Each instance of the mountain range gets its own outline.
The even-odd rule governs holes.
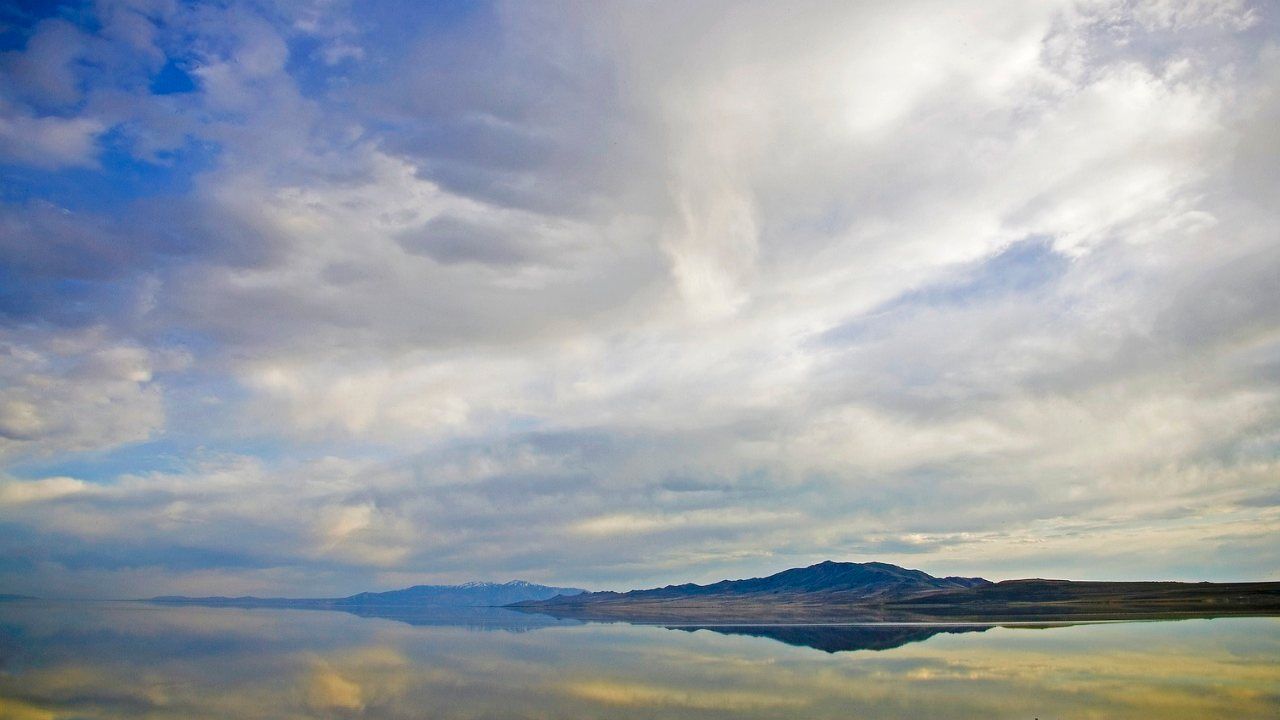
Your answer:
[[[152,598],[154,603],[215,606],[329,609],[425,624],[444,621],[482,624],[511,619],[490,617],[514,611],[562,620],[613,620],[691,625],[755,625],[773,623],[971,623],[1065,621],[1241,615],[1280,615],[1280,583],[1090,582],[1037,579],[993,581],[977,577],[937,577],[922,571],[879,562],[825,562],[806,567],[788,569],[769,576],[698,585],[691,583],[623,592],[594,592],[515,581],[505,583],[473,582],[460,585],[422,585],[385,592],[366,592],[340,598],[183,597],[171,596]],[[475,609],[489,608],[477,616]]]
[[[516,580],[504,583],[470,582],[459,585],[419,585],[402,589],[383,592],[365,592],[339,598],[264,598],[251,596],[229,597],[222,596],[208,597],[165,596],[151,598],[149,602],[167,604],[188,604],[210,606],[317,608],[346,610],[354,612],[363,609],[497,607],[525,601],[538,601],[558,596],[567,597],[586,592],[577,588],[547,586]]]
[[[900,597],[933,591],[963,589],[991,585],[991,581],[975,577],[935,577],[924,572],[878,562],[859,563],[826,561],[809,567],[789,569],[767,577],[738,580],[725,580],[706,585],[686,584],[621,593],[609,591],[583,594],[576,599],[558,598],[550,602],[567,603],[600,603],[622,601],[676,600],[716,597],[749,599],[758,596],[799,596],[820,594],[827,600],[843,601],[862,600],[879,597]]]
[[[1036,579],[993,582],[982,578],[933,576],[927,573],[880,562],[859,563],[826,561],[809,567],[789,569],[766,577],[718,582],[706,585],[686,584],[626,592],[597,592],[519,602],[510,608],[574,619],[693,623],[934,622],[1046,621],[1233,615],[1280,614],[1280,583],[1084,582]]]

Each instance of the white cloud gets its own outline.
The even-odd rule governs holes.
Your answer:
[[[160,387],[154,381],[154,371],[182,359],[158,357],[142,347],[111,341],[99,328],[31,340],[18,334],[0,338],[0,380],[0,455],[9,459],[47,456],[55,453],[102,449],[133,441],[144,440],[163,427],[165,415]]]
[[[85,491],[88,485],[82,481],[68,477],[51,477],[32,481],[10,481],[0,485],[0,505],[15,505],[52,500],[73,495]]]
[[[106,128],[97,120],[81,118],[35,117],[20,115],[10,115],[0,118],[0,157],[10,162],[29,165],[46,169],[56,169],[64,167],[96,167],[98,150],[97,141]]]

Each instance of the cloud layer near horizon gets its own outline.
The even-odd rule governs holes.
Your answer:
[[[828,558],[886,560],[947,574],[1280,579],[1280,130],[1280,16],[1270,4],[1221,1],[906,3],[384,4],[290,1],[212,6],[141,0],[81,4],[5,17],[0,92],[0,589],[38,594],[328,593],[484,577],[615,587],[757,574]]]

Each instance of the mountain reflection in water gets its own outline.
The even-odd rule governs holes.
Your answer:
[[[971,718],[1276,718],[1280,712],[1280,619],[1240,618],[1051,627],[797,626],[664,627],[610,623],[563,624],[487,610],[450,617],[409,616],[381,620],[332,611],[158,606],[139,603],[0,603],[0,719],[195,719],[232,718],[604,718]]]
[[[981,632],[990,629],[990,625],[930,626],[900,625],[717,625],[683,626],[668,626],[668,628],[689,631],[705,630],[726,635],[740,635],[767,638],[794,646],[807,647],[831,653],[864,650],[885,650],[899,647],[906,644],[926,640],[940,633],[951,634]]]
[[[927,639],[939,633],[958,633],[981,632],[992,626],[981,624],[939,625],[877,624],[856,625],[778,624],[718,625],[662,625],[669,629],[688,631],[705,630],[722,634],[769,638],[789,645],[808,647],[831,653],[864,650],[884,650]],[[549,627],[582,625],[586,621],[537,613],[514,611],[499,607],[467,607],[395,605],[337,606],[319,608],[306,605],[293,608],[276,604],[259,607],[249,604],[234,605],[190,602],[185,607],[230,607],[265,612],[279,609],[347,613],[361,617],[391,620],[417,626],[460,627],[473,630],[500,630],[520,632]]]
[[[392,620],[416,626],[449,626],[480,630],[494,630],[525,631],[548,627],[581,625],[583,621],[554,618],[550,616],[522,613],[495,607],[442,607],[412,606],[366,606],[362,607],[335,607],[326,611],[347,613],[360,617]]]

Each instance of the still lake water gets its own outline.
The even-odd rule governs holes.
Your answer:
[[[150,606],[136,603],[0,603],[0,718],[655,718],[659,717],[906,718],[1280,718],[1280,617],[1095,624],[1051,627],[948,628],[946,633],[919,627],[666,628],[657,626],[565,623],[502,611],[478,611],[397,619],[362,617],[334,611]]]

